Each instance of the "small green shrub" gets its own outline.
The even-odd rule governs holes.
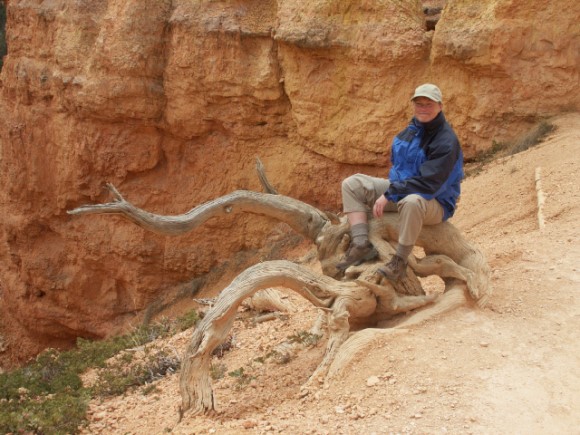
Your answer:
[[[546,121],[542,121],[532,130],[528,133],[512,143],[505,143],[493,141],[491,148],[480,153],[465,162],[471,164],[465,167],[465,175],[467,177],[479,174],[483,169],[484,165],[499,157],[513,155],[526,150],[542,142],[548,134],[554,131],[556,127],[552,124]]]
[[[158,351],[151,354],[143,361],[128,365],[121,358],[113,363],[109,364],[106,368],[99,370],[98,379],[96,383],[92,388],[93,395],[103,397],[120,395],[123,394],[132,387],[143,386],[162,378],[169,373],[174,373],[180,368],[180,358],[168,355],[165,351]]]
[[[0,433],[72,434],[78,432],[78,427],[85,423],[87,406],[92,397],[99,395],[122,394],[129,388],[139,385],[145,385],[177,369],[180,364],[179,358],[164,351],[151,351],[143,362],[134,363],[132,354],[128,352],[121,354],[117,360],[108,367],[106,362],[123,350],[141,346],[160,338],[168,337],[195,324],[199,318],[196,312],[191,312],[175,321],[164,319],[159,323],[138,327],[132,333],[100,341],[92,341],[79,338],[75,349],[62,352],[52,349],[44,350],[31,364],[0,375]],[[80,375],[90,368],[102,368],[100,377],[96,385],[90,388],[83,385]]]
[[[302,344],[306,346],[315,346],[321,338],[321,336],[305,331],[299,331],[294,334],[288,337],[289,341],[292,342]]]
[[[92,394],[95,396],[104,397],[120,395],[122,394],[132,387],[139,385],[138,379],[137,369],[135,368],[129,370],[116,371],[107,369],[99,372],[99,376],[98,380],[91,390]]]
[[[210,374],[212,379],[215,380],[222,379],[225,375],[227,371],[227,368],[225,364],[221,363],[214,364],[212,363],[210,367]]]
[[[197,311],[192,310],[181,317],[177,321],[177,326],[180,331],[184,331],[196,325],[199,321],[201,317]]]
[[[229,376],[233,377],[240,378],[244,376],[244,369],[245,368],[241,367],[228,373]]]
[[[153,384],[149,384],[145,386],[142,391],[143,395],[148,395],[156,393],[160,393],[161,391],[157,385]]]
[[[280,352],[276,350],[271,350],[271,351],[267,353],[265,358],[273,361],[276,363],[281,365],[289,363],[292,359],[292,354],[289,352]]]
[[[244,367],[241,367],[237,369],[228,373],[228,375],[237,379],[237,383],[235,386],[236,389],[242,389],[246,387],[251,381],[255,379],[255,377],[245,372],[245,371]]]
[[[86,409],[90,396],[88,390],[83,387],[79,374],[87,368],[82,358],[74,358],[79,354],[77,350],[59,353],[53,349],[49,349],[38,356],[36,360],[28,366],[0,375],[0,399],[3,403],[0,409],[0,433],[19,432],[26,432],[52,434],[73,433],[77,431],[77,427],[85,420]]]
[[[123,353],[116,359],[98,372],[98,379],[92,390],[93,394],[101,397],[121,395],[132,387],[142,386],[150,383],[163,377],[167,374],[176,372],[179,368],[181,363],[180,359],[175,355],[170,355],[164,350],[149,350],[145,348],[146,358],[141,361],[133,362],[133,356],[130,357],[131,362],[127,362],[128,358],[126,356],[128,352]]]
[[[502,142],[498,142],[494,140],[491,147],[486,150],[476,154],[476,156],[470,159],[468,163],[475,163],[484,164],[489,162],[502,153],[508,146],[508,144]]]
[[[510,148],[509,153],[512,155],[526,150],[542,142],[546,137],[550,133],[554,131],[556,127],[552,124],[545,121],[542,121],[537,125],[535,129],[521,138]]]
[[[76,433],[79,427],[85,420],[86,410],[90,397],[85,389],[77,390],[71,389],[54,394],[31,397],[23,397],[18,400],[9,400],[0,402],[0,433],[19,433],[56,434],[65,434]]]

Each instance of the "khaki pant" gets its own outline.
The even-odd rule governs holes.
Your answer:
[[[436,199],[428,200],[416,194],[411,194],[396,203],[389,202],[385,208],[385,212],[399,212],[400,227],[398,243],[407,246],[414,246],[423,225],[433,225],[442,222],[444,213],[442,207]],[[342,184],[343,211],[347,213],[352,212],[366,212],[368,217],[372,218],[372,208],[376,200],[385,193],[390,184],[388,179],[377,178],[362,174],[355,174],[345,179]]]

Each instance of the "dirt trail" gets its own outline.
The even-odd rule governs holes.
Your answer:
[[[299,389],[322,358],[324,341],[285,365],[261,365],[249,361],[265,353],[270,345],[308,327],[315,313],[297,298],[296,305],[303,308],[285,320],[275,320],[251,328],[237,321],[234,329],[236,348],[219,361],[230,372],[244,366],[255,378],[242,389],[237,379],[227,375],[214,383],[220,414],[214,417],[189,417],[176,424],[179,395],[177,374],[158,381],[158,393],[144,395],[141,390],[91,406],[92,417],[87,433],[126,434],[193,434],[283,433],[288,434],[580,434],[580,181],[580,114],[570,114],[553,121],[559,127],[544,143],[532,149],[488,164],[480,174],[465,179],[459,211],[452,222],[485,252],[493,271],[494,292],[488,308],[465,307],[404,332],[384,337],[364,355],[359,355],[343,378],[311,397],[299,398]],[[546,228],[539,231],[534,173],[541,166]],[[172,339],[171,345],[182,355],[190,331]]]

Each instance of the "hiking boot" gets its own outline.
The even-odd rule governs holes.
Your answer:
[[[395,255],[391,258],[390,262],[381,267],[377,270],[379,274],[386,278],[395,282],[399,280],[406,275],[406,271],[407,263],[402,258],[397,255]]]
[[[344,259],[337,264],[336,268],[343,271],[352,265],[358,265],[364,262],[372,260],[377,257],[378,257],[378,253],[374,247],[369,241],[363,244],[358,244],[352,243],[350,246]]]

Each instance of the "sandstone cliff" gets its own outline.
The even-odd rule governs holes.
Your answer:
[[[71,344],[77,336],[102,337],[122,329],[152,305],[195,292],[210,273],[234,272],[256,258],[255,251],[288,230],[258,217],[219,220],[178,239],[152,235],[116,217],[72,218],[65,211],[85,203],[107,201],[101,184],[110,180],[136,205],[159,214],[179,214],[200,203],[239,188],[259,189],[253,159],[260,156],[274,185],[282,192],[335,212],[340,210],[340,180],[353,172],[384,174],[390,140],[410,116],[409,96],[415,86],[429,80],[443,89],[446,115],[457,130],[467,157],[491,146],[493,141],[511,141],[539,119],[579,108],[580,4],[571,0],[541,2],[536,0],[448,1],[433,32],[428,30],[422,1],[378,0],[346,1],[204,0],[10,0],[7,4],[7,53],[0,76],[0,246],[0,331],[7,343],[3,359],[24,359],[45,346]]]

